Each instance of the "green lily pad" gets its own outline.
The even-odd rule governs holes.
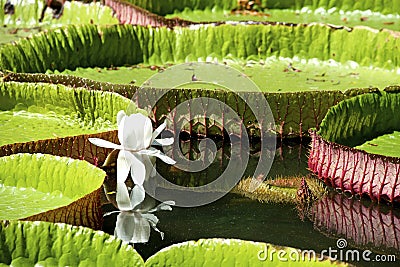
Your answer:
[[[42,219],[57,222],[69,222],[73,224],[80,224],[95,227],[101,223],[101,219],[99,199],[99,191],[106,175],[105,172],[84,161],[69,158],[43,154],[17,154],[0,158],[0,220],[8,220],[21,219],[35,215],[37,216],[28,219]]]
[[[16,27],[20,28],[25,27],[38,27],[43,28],[56,27],[61,25],[70,24],[119,24],[118,20],[112,15],[113,11],[109,7],[102,5],[98,2],[96,3],[84,4],[78,1],[66,2],[64,6],[64,10],[62,16],[58,19],[53,19],[52,9],[48,8],[43,19],[43,23],[39,23],[39,19],[44,5],[44,1],[38,0],[29,1],[23,0],[17,0],[12,2],[15,8],[15,14],[11,15],[0,12],[0,24],[9,27]],[[1,7],[5,5],[6,0],[0,0]]]
[[[397,1],[393,1],[389,4],[384,0],[368,0],[364,1],[350,0],[334,0],[330,1],[322,0],[316,0],[312,1],[308,0],[288,0],[284,1],[270,0],[260,0],[261,7],[272,9],[286,9],[299,10],[305,7],[311,10],[315,10],[321,8],[328,10],[334,8],[337,10],[349,11],[356,10],[370,10],[384,14],[388,14],[399,13],[400,7],[400,3]],[[183,5],[181,2],[173,0],[166,0],[162,1],[158,0],[129,0],[127,1],[159,15],[164,15],[187,10],[211,10],[215,11],[226,10],[232,10],[238,6],[238,1],[236,0],[217,1],[213,0],[204,0],[200,1],[196,0],[185,0]]]
[[[70,136],[103,132],[117,129],[116,120],[116,115],[119,110],[123,110],[128,107],[130,100],[114,93],[89,91],[84,89],[74,89],[66,87],[62,85],[40,84],[16,83],[0,83],[0,124],[2,128],[0,135],[0,146],[9,144]]]
[[[146,262],[146,266],[265,266],[269,265],[280,266],[304,266],[305,264],[308,266],[348,266],[344,263],[338,262],[334,262],[325,258],[320,261],[309,260],[307,256],[301,261],[301,251],[297,249],[289,247],[282,247],[260,242],[247,241],[235,239],[201,239],[197,241],[190,241],[173,245],[161,250],[149,258]],[[282,251],[279,256],[285,260],[279,261],[278,256],[278,251]],[[291,260],[290,256],[295,259],[298,255],[300,260]]]
[[[269,21],[273,22],[280,21],[288,23],[310,23],[315,22],[339,25],[344,25],[348,27],[352,27],[360,25],[378,29],[385,28],[398,31],[400,27],[398,20],[400,16],[398,14],[392,15],[385,15],[381,13],[368,11],[358,11],[339,12],[339,8],[333,8],[329,10],[324,9],[314,10],[304,7],[300,10],[288,9],[281,9],[275,7],[274,9],[269,9],[262,12],[252,12],[241,11],[235,12],[219,10],[218,11],[209,9],[201,10],[192,10],[186,9],[181,12],[176,12],[172,14],[166,15],[166,18],[178,18],[191,21],[199,22],[222,21]]]
[[[76,1],[66,2],[63,14],[59,19],[53,19],[52,15],[52,11],[49,7],[43,20],[43,23],[39,23],[40,14],[44,4],[44,1],[38,0],[31,1],[21,0],[12,1],[15,5],[15,15],[9,15],[3,13],[5,12],[0,12],[0,25],[4,25],[0,29],[0,45],[23,38],[42,31],[68,24],[117,24],[119,23],[117,18],[113,17],[113,11],[108,7],[101,5],[100,2],[88,4],[83,4]],[[0,0],[1,7],[3,7],[6,1],[4,0]]]
[[[55,224],[43,222],[25,222],[18,221],[7,224],[0,223],[0,266],[98,266],[144,266],[143,260],[139,254],[129,245],[109,235],[99,231],[94,231],[88,228],[82,227],[76,227],[64,224]]]
[[[215,27],[203,26],[175,28],[173,31],[165,27],[161,27],[154,30],[148,27],[125,25],[114,25],[110,26],[94,25],[67,26],[35,35],[29,39],[22,39],[14,44],[6,44],[0,47],[0,69],[11,70],[15,72],[44,72],[48,70],[55,70],[74,69],[78,67],[104,67],[130,65],[141,63],[148,64],[161,64],[203,60],[210,58],[221,60],[230,58],[249,61],[253,60],[258,61],[272,56],[288,58],[298,57],[302,59],[309,59],[316,58],[322,60],[332,59],[341,63],[345,63],[350,60],[356,62],[362,66],[382,67],[388,69],[399,67],[399,55],[395,53],[400,41],[396,33],[387,30],[381,31],[376,31],[363,27],[358,27],[351,29],[316,24],[292,26],[284,25],[236,25],[224,24]],[[187,43],[195,44],[188,48]]]
[[[271,92],[264,92],[264,95],[268,102],[272,111],[278,129],[277,130],[281,136],[289,136],[305,134],[309,128],[317,126],[323,118],[330,107],[344,99],[357,95],[378,90],[375,88],[355,88],[344,91],[325,91],[319,90],[289,93]],[[157,126],[163,121],[166,114],[178,105],[194,96],[221,99],[223,99],[247,122],[246,127],[253,127],[254,115],[248,109],[241,107],[244,103],[234,94],[227,90],[178,89],[171,90],[167,89],[148,88],[144,93],[147,95],[137,102],[146,107],[147,103],[153,99],[153,94],[158,94],[164,90],[163,97],[157,104],[157,109],[153,110],[155,117],[154,119]],[[84,87],[91,90],[95,90],[116,92],[132,100],[138,87],[132,84],[115,84],[95,81],[88,79],[70,75],[47,74],[14,73],[8,72],[3,79],[5,81],[13,81],[34,83],[41,82],[53,84],[55,83],[70,86]],[[213,129],[209,128],[209,133],[218,134],[218,133],[211,123]],[[259,136],[260,132],[252,130],[252,135]],[[38,150],[34,152],[49,153],[51,152]],[[195,127],[191,127],[192,133],[196,132]],[[23,152],[31,152],[31,150],[23,150]],[[201,127],[209,127],[206,124]],[[122,71],[126,71],[125,67]]]
[[[372,68],[359,65],[353,62],[343,64],[333,61],[325,61],[313,59],[308,61],[297,58],[292,59],[288,58],[284,59],[274,57],[270,57],[263,60],[249,64],[243,61],[241,62],[227,61],[227,65],[236,69],[251,79],[263,92],[300,92],[304,91],[337,90],[345,91],[350,88],[363,88],[374,87],[383,88],[389,85],[400,84],[400,76],[396,72],[380,68]],[[75,70],[66,70],[62,72],[54,71],[55,74],[65,74],[77,76],[103,82],[110,82],[120,84],[131,84],[133,80],[135,85],[140,85],[152,76],[158,73],[158,71],[153,71],[147,66],[136,67],[100,68],[78,68]],[[213,89],[218,88],[216,85],[197,82],[190,84],[186,83],[180,88],[192,88]]]
[[[398,131],[394,131],[393,133],[385,134],[384,134],[355,147],[355,148],[366,151],[366,152],[370,153],[383,155],[393,157],[400,157],[400,143],[400,132]]]
[[[374,139],[382,135],[389,134],[399,129],[398,111],[400,107],[400,94],[395,92],[390,92],[390,86],[382,92],[378,91],[374,93],[365,94],[344,100],[337,105],[331,108],[321,123],[318,133],[326,140],[350,147],[355,147]],[[391,150],[396,149],[392,147]]]
[[[312,143],[308,163],[309,169],[334,187],[354,194],[367,195],[372,199],[379,201],[400,202],[399,177],[399,159],[392,156],[399,156],[397,144],[391,140],[396,138],[396,131],[399,131],[399,119],[398,112],[400,108],[400,94],[399,86],[386,87],[384,92],[379,91],[357,96],[344,100],[329,110],[322,122],[318,131],[311,130]]]

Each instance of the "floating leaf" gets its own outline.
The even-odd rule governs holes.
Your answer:
[[[105,175],[105,172],[84,161],[70,159],[70,158],[41,154],[17,154],[0,158],[0,220],[12,220],[16,219],[41,220],[55,222],[62,222],[96,228],[101,227],[102,219],[100,199],[100,192]]]
[[[399,130],[399,119],[398,112],[400,108],[400,86],[386,88],[384,92],[379,91],[354,97],[343,101],[330,109],[321,124],[319,131],[311,130],[312,144],[308,164],[309,168],[333,187],[359,195],[366,194],[372,199],[396,202],[400,201],[400,185],[399,181],[400,159],[391,155],[398,155],[398,147],[394,145],[385,151],[381,151],[381,155],[373,154],[354,148],[364,143],[370,143],[375,144],[371,140],[379,136],[392,133]],[[372,146],[375,152],[377,147]]]
[[[44,72],[48,70],[55,70],[74,69],[78,67],[104,67],[130,65],[141,63],[153,65],[161,65],[172,62],[177,63],[188,61],[206,60],[210,56],[219,60],[230,58],[246,60],[260,60],[271,56],[291,58],[295,56],[308,59],[315,58],[323,60],[333,59],[339,62],[355,61],[358,65],[391,68],[397,67],[400,57],[395,51],[399,44],[400,40],[393,31],[373,31],[359,26],[352,29],[318,24],[300,25],[268,24],[270,25],[258,24],[244,25],[240,23],[236,25],[224,24],[211,27],[201,25],[194,27],[183,27],[178,30],[171,30],[166,27],[161,27],[156,30],[146,26],[120,25],[105,26],[99,25],[82,25],[76,26],[70,25],[37,34],[29,39],[21,39],[14,43],[9,43],[0,47],[0,69],[18,72]],[[188,47],[188,43],[197,45]]]
[[[0,102],[1,106],[0,119],[2,130],[0,136],[0,146],[2,145],[77,135],[82,134],[86,134],[97,133],[116,129],[116,114],[121,110],[125,110],[131,102],[130,100],[117,94],[108,92],[90,91],[80,88],[75,89],[66,87],[62,85],[42,84],[8,82],[6,83],[0,83]]]
[[[293,26],[283,25],[233,25],[225,24],[214,27],[199,26],[182,28],[178,31],[173,31],[167,28],[158,28],[156,32],[147,27],[124,25],[103,26],[93,25],[67,26],[36,35],[30,39],[23,39],[15,44],[7,44],[0,48],[0,68],[21,72],[43,72],[50,70],[74,69],[78,67],[107,67],[141,63],[158,65],[172,62],[177,63],[190,60],[206,59],[211,55],[219,60],[231,57],[242,60],[261,59],[272,56],[285,57],[317,58],[323,60],[333,58],[339,62],[355,61],[362,66],[376,66],[391,68],[398,66],[398,55],[393,53],[400,39],[388,31],[376,32],[361,28],[349,29],[320,25],[297,25]],[[307,93],[265,94],[276,121],[277,131],[281,136],[302,136],[311,127],[318,127],[328,108],[344,98],[342,92],[323,92]],[[162,108],[157,110],[155,121],[163,120],[161,112],[165,110],[164,102],[170,111],[178,104],[197,93],[193,90],[182,90],[174,93],[168,101],[158,101]],[[243,104],[237,104],[234,96],[228,103],[243,111]],[[108,84],[107,88],[130,90],[135,87],[123,86],[115,86]],[[196,43],[195,50],[185,49],[187,43]],[[284,43],[274,41],[281,40],[283,35],[288,41]],[[259,44],[258,47],[248,46],[249,43]],[[287,46],[286,43],[299,44],[295,46]],[[239,114],[247,120],[248,114]],[[367,40],[364,42],[353,42],[353,40]],[[238,43],[233,49],[231,43]],[[125,95],[127,96],[135,91],[134,89]],[[254,129],[256,137],[259,131]],[[151,98],[150,91],[146,97]],[[115,49],[122,46],[125,49]]]
[[[247,241],[235,239],[201,239],[197,241],[190,241],[173,245],[163,249],[152,256],[146,262],[146,266],[265,266],[280,263],[277,251],[283,250],[279,256],[286,255],[282,257],[287,260],[281,263],[287,266],[319,266],[347,266],[346,264],[338,262],[334,262],[328,259],[324,258],[320,261],[309,260],[306,254],[305,260],[301,260],[301,251],[297,249],[289,247],[282,247],[260,242]],[[295,260],[291,261],[289,257],[296,257],[299,256],[299,260]]]
[[[394,131],[394,132],[386,134],[384,134],[366,142],[361,145],[355,147],[355,148],[366,151],[369,153],[374,154],[384,155],[394,157],[400,157],[400,151],[394,148],[400,147],[400,132],[398,131]]]
[[[345,92],[337,91],[325,91],[285,93],[277,93],[263,92],[269,104],[277,126],[273,129],[278,132],[281,137],[286,136],[300,135],[301,136],[307,132],[308,128],[318,126],[323,117],[330,107],[349,95],[355,95],[365,93],[371,89],[353,89]],[[136,100],[137,104],[143,108],[150,106],[157,102],[156,108],[152,113],[152,119],[157,127],[165,120],[165,116],[172,110],[180,104],[190,99],[197,97],[213,98],[228,104],[231,108],[237,112],[239,117],[243,119],[250,135],[255,136],[260,136],[259,126],[256,122],[253,112],[246,107],[245,101],[257,101],[258,94],[248,93],[243,94],[244,99],[230,91],[218,90],[184,89],[167,89],[147,88],[140,93],[140,98]],[[94,81],[89,79],[66,75],[31,74],[25,73],[8,73],[2,78],[6,81],[11,81],[35,83],[38,82],[60,84],[71,86],[83,87],[92,90],[116,92],[130,99],[133,97],[138,88],[137,86],[125,84],[114,84]],[[222,128],[227,125],[220,125],[209,120],[205,123],[203,119],[197,121],[193,120],[182,129],[191,135],[195,133],[203,135],[222,135]],[[221,106],[214,106],[213,114],[223,114],[226,110]],[[254,110],[260,116],[265,117],[262,110]],[[171,120],[175,120],[174,115],[170,114]],[[161,99],[156,101],[155,98],[162,95]],[[201,127],[194,127],[196,123]]]
[[[17,221],[11,222],[7,225],[0,223],[0,263],[12,266],[101,266],[144,266],[143,260],[139,254],[131,246],[109,235],[99,231],[94,231],[88,228],[71,226],[71,225],[57,223],[57,224],[42,222],[26,222]]]
[[[310,11],[313,10],[322,8],[327,10],[333,8],[337,10],[349,11],[354,10],[370,10],[387,14],[392,13],[397,14],[400,9],[400,5],[397,1],[388,6],[384,0],[368,1],[333,1],[317,0],[311,2],[307,0],[298,0],[296,1],[282,1],[278,2],[260,1],[262,5],[270,9],[274,8],[300,10],[304,7],[308,7]],[[198,0],[187,0],[184,5],[180,2],[173,0],[167,0],[163,1],[155,0],[130,0],[128,1],[140,7],[160,15],[172,14],[177,11],[188,10],[231,10],[238,7],[238,1],[234,0],[228,1],[202,0],[200,3]]]
[[[44,1],[36,0],[31,1],[21,0],[13,0],[12,3],[14,6],[15,13],[12,15],[6,15],[0,14],[0,21],[1,25],[7,25],[7,27],[36,27],[39,25],[44,28],[59,26],[63,24],[81,24],[85,23],[104,24],[118,24],[118,20],[113,17],[111,8],[101,5],[98,3],[84,4],[77,1],[67,2],[64,5],[64,10],[62,16],[58,19],[54,19],[50,11],[46,12],[43,23],[39,24],[39,17],[45,3]],[[2,1],[1,4],[4,5],[5,1]]]

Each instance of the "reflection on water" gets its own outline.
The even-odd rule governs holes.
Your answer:
[[[383,254],[388,253],[395,254],[400,259],[400,210],[381,205],[375,205],[369,201],[362,201],[351,198],[341,194],[335,194],[326,196],[312,206],[311,213],[311,218],[316,228],[322,232],[340,238],[344,238],[355,246],[363,248],[367,248],[375,252]]]
[[[205,185],[217,179],[226,169],[230,159],[232,149],[230,145],[225,145],[221,142],[216,144],[216,153],[214,153],[214,161],[210,164],[207,159],[203,159],[204,165],[202,170],[194,172],[187,172],[179,170],[176,166],[179,166],[179,159],[173,158],[178,161],[177,165],[173,166],[165,164],[161,161],[157,161],[157,170],[162,177],[175,184],[192,187]],[[273,159],[272,165],[266,179],[273,179],[277,177],[286,176],[305,175],[309,174],[307,167],[307,158],[308,144],[286,144],[277,148],[273,148],[265,149],[264,154],[266,160]],[[180,143],[180,149],[182,154],[187,160],[191,160],[193,165],[198,165],[199,161],[202,157],[203,150],[200,142],[187,141]],[[248,157],[247,167],[244,171],[243,177],[252,177],[255,173],[261,152],[257,143],[252,143]],[[190,165],[188,169],[193,168]]]
[[[365,248],[380,254],[397,254],[390,250],[382,250],[382,237],[378,237],[380,246],[375,249],[371,243],[366,246],[359,245],[355,247],[351,240],[352,236],[334,235],[332,228],[329,235],[323,234],[319,228],[326,229],[321,224],[307,220],[302,220],[298,217],[296,207],[292,205],[281,205],[261,203],[232,194],[229,194],[219,200],[208,205],[194,208],[184,208],[174,207],[172,212],[159,212],[157,216],[160,220],[159,229],[165,233],[165,239],[161,240],[159,235],[153,232],[148,243],[144,244],[135,244],[135,248],[143,257],[147,258],[163,248],[173,244],[189,240],[197,240],[201,238],[211,238],[215,237],[228,238],[237,238],[241,239],[266,242],[303,249],[314,250],[318,253],[329,248],[338,249],[336,244],[338,237],[345,237],[349,243],[345,250],[358,249],[362,253]],[[370,235],[380,235],[384,230],[380,230],[383,226],[376,224],[375,229]],[[387,242],[384,246],[393,244],[392,238],[398,238],[398,234],[390,236],[386,235]],[[370,262],[352,262],[358,266],[375,266]],[[373,213],[376,218],[384,218],[385,214]],[[348,227],[362,227],[356,220],[353,225]],[[394,263],[386,263],[385,266],[399,266]],[[329,198],[323,200],[322,205],[326,205]],[[371,254],[369,258],[373,258],[376,254]],[[341,220],[340,215],[336,219]],[[110,219],[109,223],[114,222]],[[331,202],[327,204],[332,206]]]
[[[186,208],[174,207],[171,213],[160,211],[157,215],[160,220],[158,228],[165,233],[165,239],[161,240],[160,236],[153,232],[148,243],[144,244],[135,244],[135,248],[145,259],[167,246],[184,241],[218,237],[225,238],[235,238],[265,242],[304,249],[312,249],[319,253],[330,248],[337,249],[336,242],[339,237],[347,239],[349,244],[345,249],[359,249],[361,254],[364,249],[369,249],[375,253],[384,254],[395,254],[399,258],[400,222],[399,210],[365,205],[356,200],[350,200],[343,196],[334,194],[314,204],[310,211],[309,219],[302,220],[298,215],[298,211],[294,205],[284,205],[260,203],[234,194],[228,194],[222,198],[210,204],[193,208]],[[273,164],[267,179],[272,179],[278,176],[296,176],[310,174],[307,170],[307,157],[308,145],[285,145],[275,151]],[[157,170],[167,176],[171,181],[184,185],[198,185],[211,180],[215,172],[220,172],[224,165],[224,159],[229,157],[228,148],[223,151],[217,145],[219,155],[213,163],[203,173],[182,173],[157,163]],[[257,162],[257,150],[252,149],[254,153],[250,155],[248,167],[245,174],[251,175]],[[109,233],[113,233],[116,216],[105,217],[104,230]],[[357,266],[382,266],[372,262],[362,262],[351,262]],[[197,157],[187,154],[191,151],[196,151],[196,147],[190,147],[185,155]],[[385,263],[383,266],[397,266],[397,263]]]

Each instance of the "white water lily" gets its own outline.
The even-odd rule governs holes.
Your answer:
[[[140,208],[140,204],[144,201],[145,195],[144,187],[137,185],[132,189],[130,197],[126,194],[121,195],[123,198],[127,198],[123,201],[130,203],[130,209],[123,211],[115,211],[105,214],[105,216],[115,213],[119,213],[117,219],[114,235],[126,242],[135,243],[144,243],[148,241],[150,236],[150,226],[156,231],[160,233],[162,240],[164,235],[156,226],[159,220],[153,213],[160,210],[172,210],[171,205],[175,205],[175,201],[167,201],[160,204],[156,207],[151,209],[149,208]]]
[[[117,160],[117,193],[116,198],[119,209],[123,211],[130,210],[130,204],[124,196],[128,195],[128,189],[124,186],[130,170],[132,179],[136,185],[143,185],[144,181],[154,169],[154,167],[151,161],[151,157],[157,157],[169,164],[175,164],[175,161],[150,145],[170,145],[174,142],[173,138],[155,139],[164,129],[167,126],[165,122],[161,125],[153,132],[152,124],[150,119],[142,114],[138,113],[127,116],[125,112],[121,110],[117,115],[118,133],[118,138],[121,144],[119,145],[113,143],[99,138],[89,138],[90,142],[97,146],[107,148],[111,148],[120,150]]]

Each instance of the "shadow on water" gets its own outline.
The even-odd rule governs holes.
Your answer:
[[[135,244],[135,249],[146,259],[161,249],[170,245],[190,240],[197,240],[203,238],[236,238],[264,242],[314,251],[319,253],[330,248],[337,251],[330,255],[340,257],[339,253],[343,250],[343,261],[348,250],[357,250],[361,261],[351,260],[351,253],[346,258],[356,266],[397,266],[400,258],[400,210],[385,206],[374,205],[369,201],[362,201],[351,199],[343,195],[332,192],[315,204],[310,208],[308,216],[304,220],[300,219],[295,205],[272,204],[262,203],[231,193],[212,203],[203,206],[192,208],[173,207],[172,211],[161,211],[156,214],[160,220],[158,228],[165,233],[165,237],[162,241],[160,235],[153,231],[147,244]],[[275,151],[273,164],[267,178],[308,175],[307,166],[307,158],[308,144],[298,145],[285,144]],[[197,182],[200,178],[209,181],[224,166],[222,153],[214,163],[221,168],[215,168],[196,177],[197,173],[185,174],[174,170],[172,173],[170,167],[157,162],[157,170],[161,173],[167,174],[171,181],[184,185],[195,186],[201,184]],[[381,263],[362,261],[362,254],[365,249],[372,250],[369,258],[373,260],[376,255],[396,254],[397,262]],[[116,215],[105,217],[104,226],[104,231],[112,234],[115,226]],[[257,150],[250,158],[245,174],[250,176],[257,162]],[[338,250],[337,244],[338,238],[343,238],[348,242],[348,246]],[[110,210],[110,206],[105,206],[104,210]],[[186,151],[196,151],[191,148]]]

